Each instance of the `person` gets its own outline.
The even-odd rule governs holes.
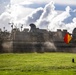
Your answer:
[[[72,58],[72,63],[74,63],[74,58]]]

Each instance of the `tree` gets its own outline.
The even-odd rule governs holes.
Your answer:
[[[22,31],[23,25],[22,23],[21,27],[21,31]]]

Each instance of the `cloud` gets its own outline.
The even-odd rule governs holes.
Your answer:
[[[29,15],[27,17],[23,18],[23,22],[25,23],[25,27],[29,25],[30,23],[34,23],[39,19],[43,12],[43,8],[39,7],[41,8],[39,8],[34,11]]]
[[[52,31],[56,31],[58,29],[66,29],[70,32],[72,32],[72,31],[75,27],[76,21],[75,14],[76,16],[76,11],[71,9],[68,5],[65,9],[65,11],[59,13],[55,10],[55,6],[54,3],[51,2],[45,6],[44,9],[43,13],[42,14],[39,19],[39,21],[38,19],[36,23],[38,27],[43,29],[47,29],[47,26],[49,30]],[[68,22],[69,19],[70,17],[70,22],[69,23],[65,22],[67,20]],[[49,11],[49,9],[50,9],[50,10]],[[71,20],[72,20],[72,21],[71,22]]]
[[[66,5],[76,5],[76,0],[64,0],[66,1],[62,0],[51,0],[53,1],[57,4],[59,4],[63,5],[61,4]],[[51,1],[49,0],[28,0],[28,1],[29,2],[38,3],[49,3]],[[11,0],[12,3],[15,4],[23,2],[27,0]]]
[[[48,29],[51,31],[56,31],[58,29],[67,29],[71,34],[73,30],[76,26],[76,11],[71,9],[68,5],[65,9],[65,11],[53,18],[48,26]],[[71,20],[72,20],[72,21],[71,22]],[[69,21],[69,22],[68,23],[68,21]]]
[[[7,24],[9,23],[11,18],[9,13],[8,10],[10,2],[10,0],[0,0],[0,29],[1,27],[3,31],[3,27],[6,27],[6,29],[10,29],[10,26]]]
[[[61,4],[57,4],[55,3],[56,10],[65,11],[65,8],[68,6],[70,6],[73,10],[76,9],[76,5],[71,5],[65,4],[67,5]]]
[[[63,22],[66,18],[70,16],[70,12],[71,8],[68,6],[67,6],[64,12],[58,15],[54,18],[52,20],[48,26],[49,30],[54,30],[61,29],[65,28],[65,26]]]
[[[76,28],[76,17],[73,18],[71,23],[65,24],[66,29],[71,33],[72,33],[73,29]]]
[[[30,14],[30,12],[34,11],[35,9],[30,8],[26,8],[21,5],[15,4],[10,6],[10,9],[9,7],[9,3],[6,7],[5,11],[0,15],[0,28],[6,27],[6,29],[10,30],[11,28],[8,24],[9,22],[13,22],[15,25],[20,23],[22,19],[26,17],[26,16]],[[26,11],[27,11],[27,12],[26,13]],[[18,26],[19,28],[19,25]]]
[[[76,23],[76,16],[74,19],[73,17],[73,22]]]
[[[29,5],[34,3],[32,1],[22,0],[11,0],[11,4],[14,5],[18,4],[19,5]]]
[[[48,3],[47,5],[46,4],[44,8],[38,8],[34,10],[31,14],[27,16],[22,15],[24,12],[21,15],[19,11],[16,11],[16,15],[14,14],[16,9],[17,10],[17,9],[21,9],[21,11],[24,11],[22,10],[23,8],[25,9],[23,6],[19,5],[16,4],[15,7],[13,7],[15,10],[12,10],[13,15],[14,14],[14,19],[15,21],[14,22],[17,21],[18,23],[22,23],[25,24],[24,27],[28,27],[30,23],[35,23],[37,27],[42,28],[42,29],[47,29],[48,28],[50,31],[56,31],[57,29],[68,29],[68,31],[72,32],[73,28],[75,27],[75,23],[74,23],[75,21],[73,20],[74,17],[70,19],[72,19],[72,22],[67,24],[67,23],[65,23],[66,19],[68,20],[70,16],[71,17],[73,14],[70,13],[71,11],[74,11],[68,6],[65,8],[65,11],[63,11],[63,12],[59,13],[55,10],[55,5],[54,5],[54,2],[50,2],[50,3]],[[28,4],[31,4],[31,3],[28,3]],[[20,15],[22,16],[20,17]],[[17,9],[14,8],[17,8]],[[49,10],[49,9],[51,9]],[[14,11],[14,13],[13,12]],[[19,18],[20,17],[20,19]],[[19,13],[18,12],[19,12]],[[19,16],[19,17],[18,16]],[[16,19],[15,19],[16,18]]]
[[[63,5],[61,4],[66,5],[76,5],[76,0],[66,0],[68,1],[64,0],[66,1],[60,0],[53,0],[55,3],[59,4]]]
[[[34,9],[28,8],[24,8],[23,6],[19,5],[15,4],[17,5],[12,5],[10,10],[11,12],[11,17],[12,17],[11,21],[15,23],[18,21],[19,21],[24,18],[28,15],[30,14],[30,12],[34,11]],[[27,11],[27,12],[26,13],[26,11]]]
[[[71,10],[70,12],[70,16],[63,21],[66,25],[67,24],[73,22],[73,18],[76,17],[76,11],[75,10]]]
[[[5,11],[7,6],[10,2],[10,0],[0,0],[0,15]]]
[[[44,8],[46,4],[47,4],[51,1],[49,0],[36,0],[38,1],[34,0],[28,0],[30,1],[24,0],[11,0],[11,4],[19,4],[25,6],[23,7],[35,8],[35,9],[39,7],[43,7]],[[55,2],[56,10],[61,10],[62,12],[65,8],[66,7],[69,5],[72,9],[75,9],[76,7],[76,1],[74,0],[69,0],[65,1],[59,0],[52,0]]]
[[[43,0],[45,1],[41,0],[37,0],[39,1],[33,0],[28,0],[30,1],[22,0],[11,0],[11,4],[11,8],[9,8],[9,4],[10,2],[5,2],[4,6],[5,5],[3,8],[4,8],[2,12],[4,12],[0,14],[0,27],[4,27],[4,25],[7,29],[11,29],[10,28],[8,24],[8,22],[14,22],[15,24],[17,23],[19,28],[20,24],[24,24],[24,27],[26,27],[31,23],[35,23],[37,27],[44,29],[48,29],[47,28],[51,31],[51,30],[55,31],[55,30],[60,28],[61,29],[69,29],[67,30],[71,32],[72,30],[75,26],[76,22],[75,23],[76,19],[76,10],[73,10],[68,6],[65,8],[65,11],[60,11],[55,9],[59,7],[54,7],[56,6],[55,4],[63,5],[65,6],[66,5],[75,5],[76,1],[74,0],[72,0],[71,4],[70,3],[71,0],[70,1],[68,0],[65,2],[66,1],[62,2],[64,1],[61,2],[61,0],[54,0],[55,2],[55,3],[54,5],[54,2],[50,2],[50,0]],[[44,3],[45,4],[47,5],[43,6],[45,7],[43,8],[39,6],[38,7],[39,3],[42,7]],[[36,8],[34,8],[36,4],[38,4]],[[47,2],[48,4],[46,4]],[[32,5],[34,6],[31,6]]]
[[[7,12],[5,12],[1,14],[0,17],[0,28],[6,27],[6,29],[10,29],[10,26],[7,24],[10,22],[11,18],[9,13]]]
[[[48,25],[53,18],[57,15],[57,12],[55,11],[55,7],[53,2],[51,2],[44,7],[44,11],[40,17],[40,18],[37,23],[37,26],[40,28],[47,29]],[[49,9],[50,9],[50,10],[49,11]]]

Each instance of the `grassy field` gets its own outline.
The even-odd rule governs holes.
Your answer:
[[[76,75],[76,62],[74,63],[72,63],[72,58],[75,58],[76,61],[76,54],[68,53],[41,53],[43,54],[37,53],[30,53],[16,54],[10,53],[8,54],[0,54],[0,75]]]

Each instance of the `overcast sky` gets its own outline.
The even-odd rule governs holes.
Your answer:
[[[24,28],[27,27],[29,27],[30,22],[31,23],[35,23],[37,27],[44,29],[47,29],[51,31],[58,29],[66,29],[70,32],[72,32],[72,31],[76,26],[76,0],[52,0],[54,1],[50,0],[0,0],[0,28],[6,27],[6,29],[10,30],[11,28],[9,24],[7,23],[11,22],[12,24],[12,22],[16,25],[14,26],[20,27],[22,23],[23,25],[24,23]]]

